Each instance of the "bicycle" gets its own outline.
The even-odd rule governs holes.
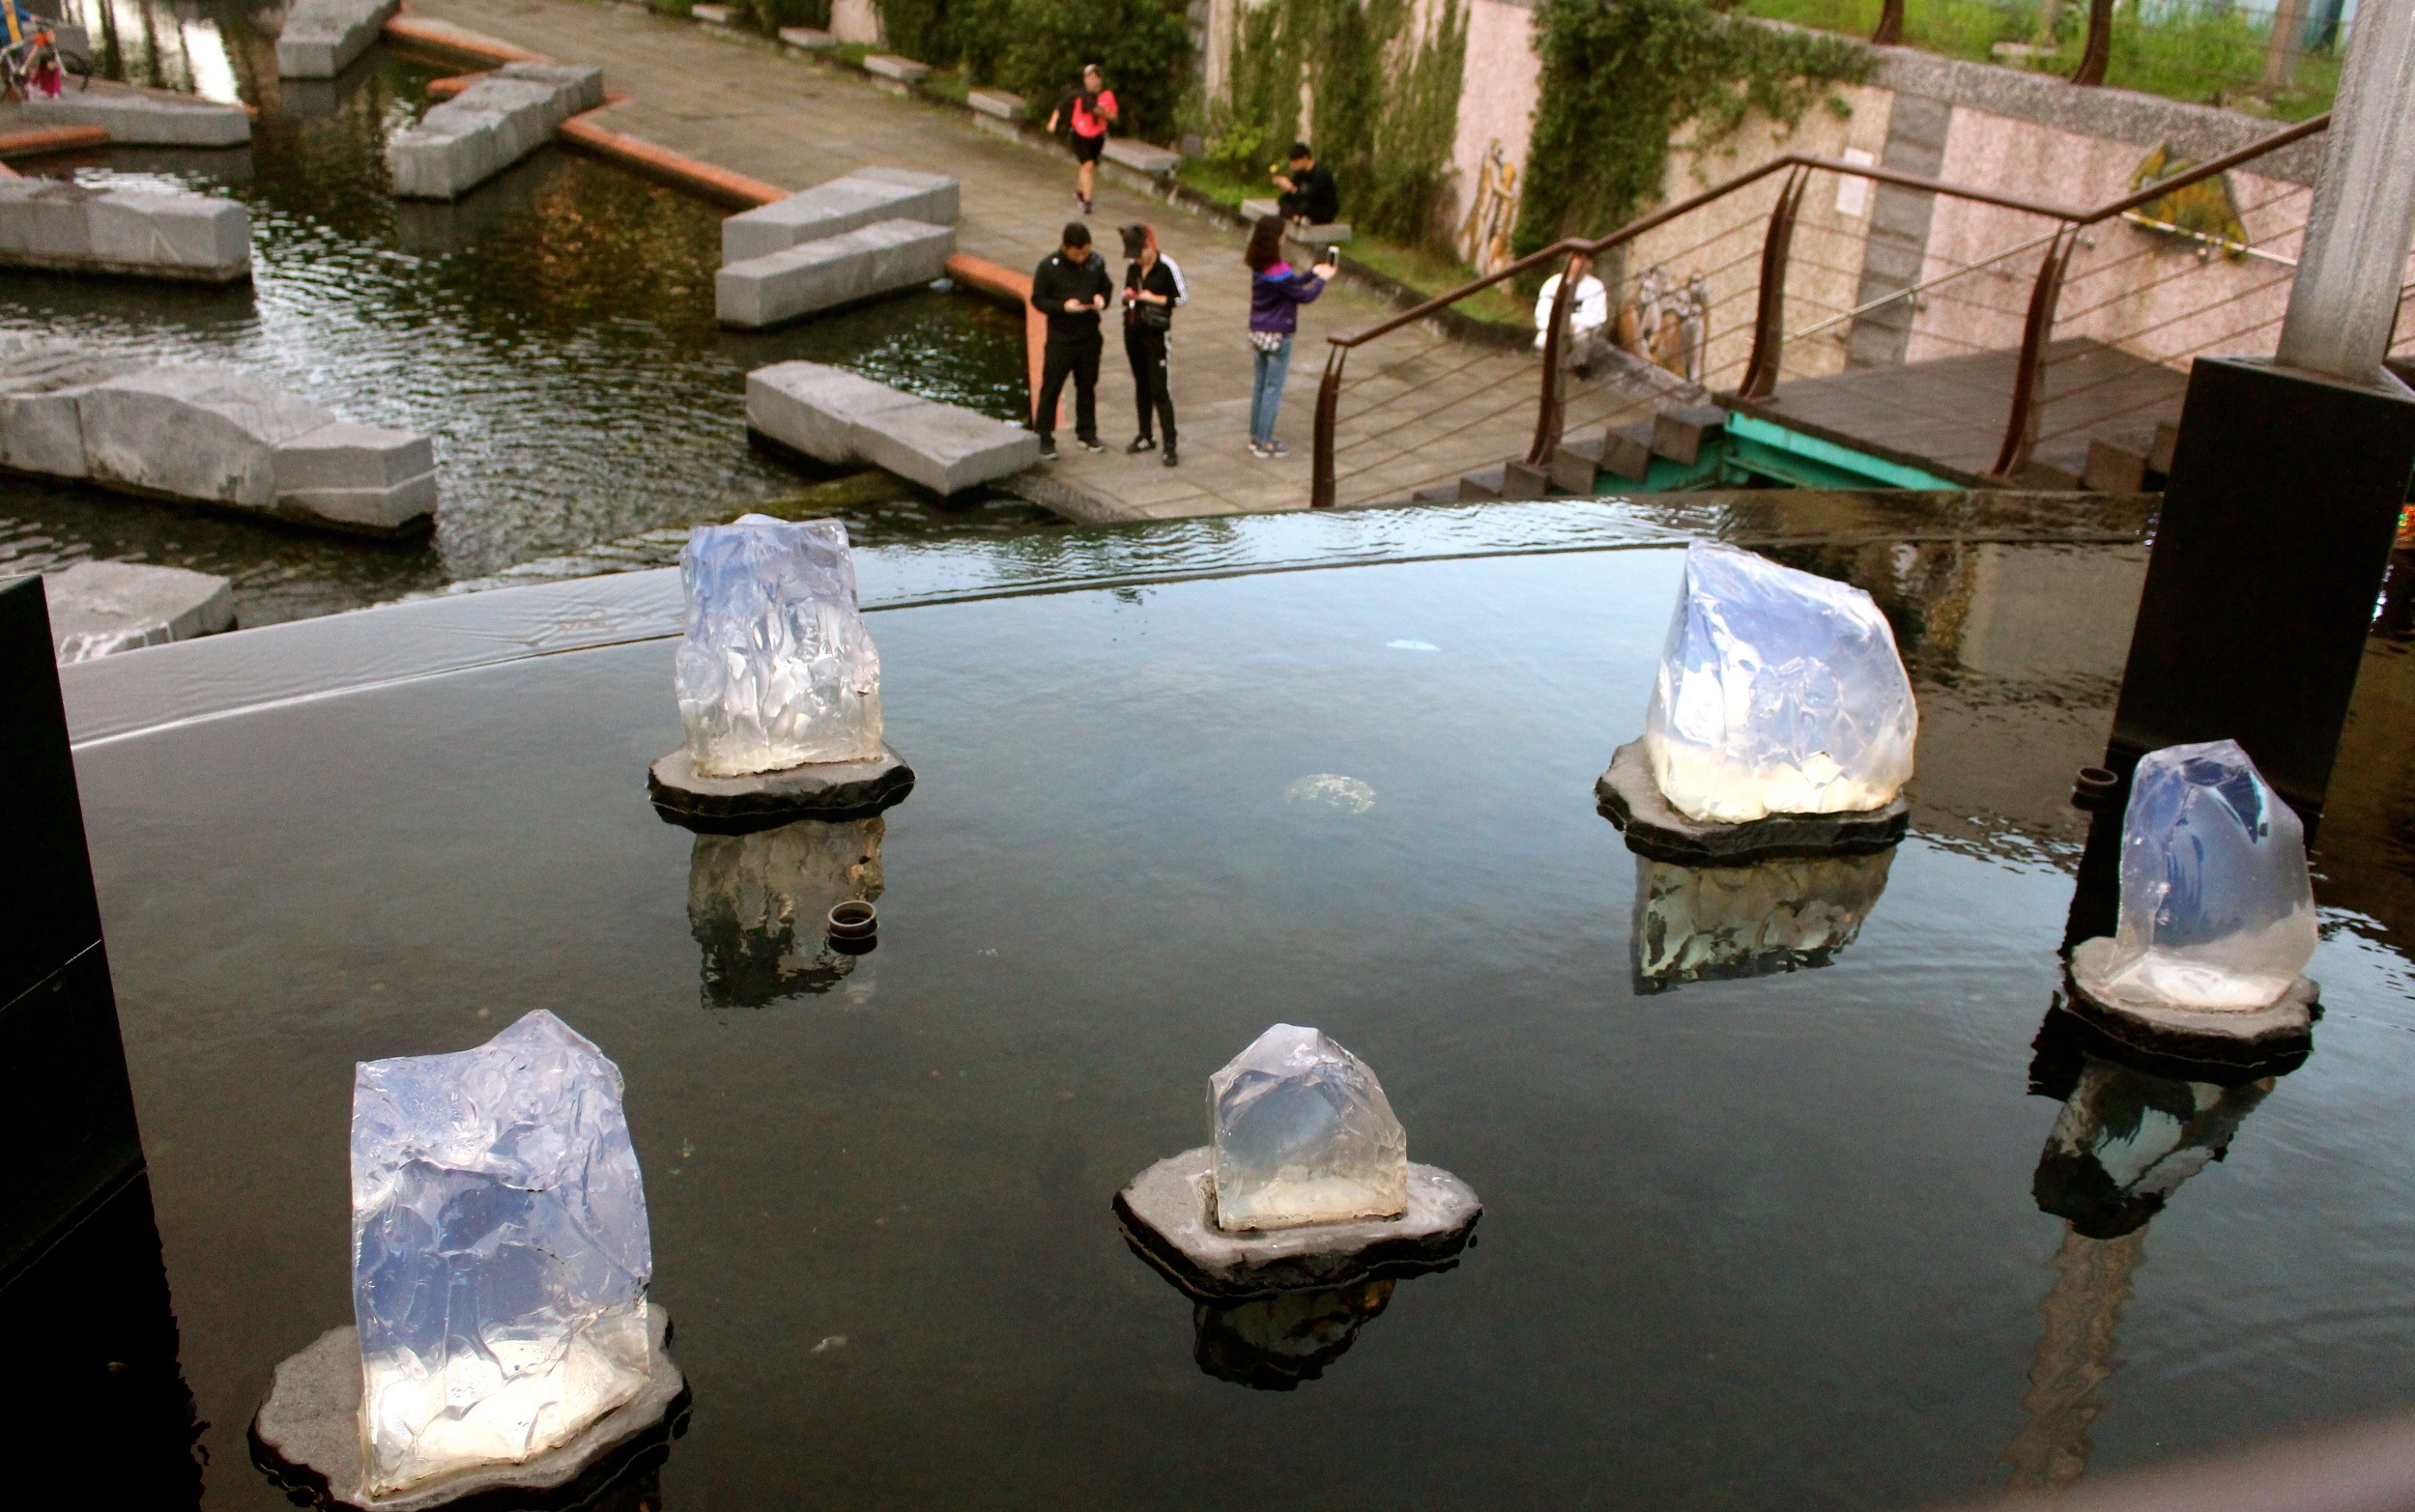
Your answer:
[[[27,100],[38,97],[54,98],[64,92],[70,79],[79,94],[90,87],[91,64],[88,56],[66,52],[57,45],[55,33],[47,26],[38,26],[0,49],[0,100]]]

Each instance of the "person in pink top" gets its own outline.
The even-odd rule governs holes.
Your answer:
[[[1083,68],[1081,89],[1070,95],[1050,115],[1046,128],[1050,134],[1057,130],[1060,118],[1068,119],[1078,167],[1076,196],[1085,216],[1092,212],[1095,167],[1103,152],[1110,127],[1118,119],[1119,109],[1115,95],[1105,87],[1101,66],[1091,63]]]

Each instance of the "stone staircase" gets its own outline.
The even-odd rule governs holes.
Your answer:
[[[1595,432],[1565,439],[1545,465],[1532,465],[1520,456],[1466,474],[1455,481],[1419,492],[1415,497],[1419,502],[1518,500],[1632,491],[1668,492],[1702,486],[1716,479],[1722,458],[1727,413],[1715,405],[1696,402],[1669,405],[1647,419],[1611,423]]]

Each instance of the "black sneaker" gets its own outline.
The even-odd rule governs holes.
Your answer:
[[[1146,435],[1138,436],[1125,448],[1128,454],[1136,454],[1144,453],[1155,448],[1156,442],[1153,437]]]
[[[1058,452],[1052,441],[1045,439],[1041,443],[1039,457],[1041,461],[1049,462],[1058,460]]]
[[[1178,464],[1176,451],[1169,446],[1164,452],[1163,458],[1163,465],[1167,468],[1175,468]]]
[[[1106,450],[1105,446],[1094,438],[1079,438],[1079,442],[1084,449],[1091,453],[1101,453]]]

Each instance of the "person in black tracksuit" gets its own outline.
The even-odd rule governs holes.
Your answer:
[[[1114,285],[1104,259],[1092,250],[1088,228],[1078,220],[1063,227],[1061,249],[1040,264],[1033,274],[1030,303],[1048,319],[1042,385],[1033,420],[1044,461],[1056,457],[1053,436],[1063,385],[1070,375],[1076,385],[1077,437],[1088,451],[1101,451],[1096,420],[1096,386],[1102,350],[1101,314],[1114,295]]]
[[[1164,466],[1177,467],[1176,423],[1169,386],[1168,349],[1172,310],[1187,300],[1187,288],[1180,268],[1160,250],[1152,225],[1141,223],[1121,228],[1125,254],[1130,260],[1124,283],[1124,343],[1134,377],[1139,426],[1136,439],[1126,449],[1131,453],[1144,453],[1157,445],[1152,434],[1153,416],[1164,431]]]

